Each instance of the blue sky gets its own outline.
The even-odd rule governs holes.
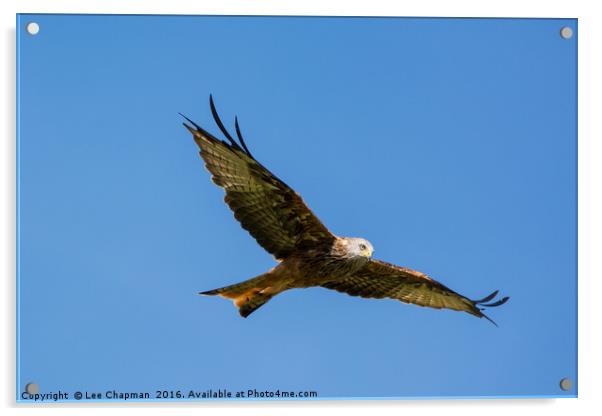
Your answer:
[[[19,304],[18,390],[33,380],[44,391],[63,391],[248,390],[314,390],[321,398],[342,397],[576,395],[576,386],[566,393],[557,388],[561,377],[576,377],[576,20],[212,17],[23,15],[18,19],[19,111]],[[288,291],[243,320],[229,301],[196,294],[260,274],[275,263],[237,223],[223,202],[223,191],[212,184],[178,112],[182,112],[217,135],[207,101],[211,92],[227,127],[237,114],[253,155],[298,192],[334,234],[369,238],[379,259],[420,270],[470,298],[481,298],[496,288],[512,298],[508,304],[489,312],[500,328],[466,314],[421,308],[389,300],[365,300],[318,288]],[[41,24],[38,36],[26,35],[23,27],[31,20]],[[575,30],[573,40],[561,39],[559,29],[567,24]]]

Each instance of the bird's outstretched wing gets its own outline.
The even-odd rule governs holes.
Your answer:
[[[479,317],[483,317],[496,324],[482,312],[483,307],[493,307],[503,305],[510,297],[505,297],[495,302],[491,302],[498,292],[496,291],[481,300],[471,300],[457,293],[422,273],[377,260],[372,260],[351,276],[341,280],[324,283],[322,287],[339,291],[354,296],[358,296],[366,298],[390,298],[417,305],[439,309],[444,308],[466,312]]]
[[[225,201],[234,213],[235,217],[241,224],[257,241],[262,247],[278,259],[283,259],[305,245],[327,244],[333,242],[335,238],[313,213],[297,193],[257,161],[249,151],[240,132],[238,121],[235,118],[235,127],[239,142],[235,141],[225,128],[218,115],[210,95],[210,104],[213,116],[218,126],[228,141],[220,140],[184,116],[191,125],[184,123],[185,127],[191,132],[200,150],[200,154],[212,176],[213,182],[222,187],[226,192]]]

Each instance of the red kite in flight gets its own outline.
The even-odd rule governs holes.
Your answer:
[[[459,294],[422,273],[371,258],[374,251],[370,242],[361,238],[339,237],[330,232],[304,202],[298,194],[253,157],[241,134],[237,118],[235,118],[235,128],[239,141],[234,140],[221,122],[210,95],[210,107],[216,123],[228,141],[220,140],[187,118],[188,124],[183,124],[191,132],[213,181],[225,190],[225,201],[245,230],[249,232],[261,246],[277,259],[278,264],[266,273],[240,283],[200,293],[209,296],[218,295],[233,300],[241,316],[246,317],[278,294],[289,289],[319,286],[366,298],[391,298],[407,303],[439,309],[445,308],[468,313],[495,323],[482,312],[483,308],[499,306],[508,301],[508,297],[491,302],[497,296],[498,290],[480,300],[472,300]]]

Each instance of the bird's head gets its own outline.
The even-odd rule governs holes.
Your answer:
[[[363,257],[369,259],[371,258],[374,252],[373,246],[370,242],[362,238],[348,237],[345,238],[347,249],[350,254],[355,257]]]

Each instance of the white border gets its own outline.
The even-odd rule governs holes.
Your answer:
[[[602,293],[602,243],[600,239],[602,203],[602,154],[601,149],[602,133],[601,78],[602,20],[594,1],[515,1],[426,0],[413,2],[377,0],[364,1],[350,0],[227,0],[219,1],[165,0],[153,3],[136,0],[53,1],[5,0],[0,2],[3,33],[1,68],[4,97],[0,102],[3,131],[0,170],[0,208],[3,236],[0,242],[0,263],[3,267],[2,314],[1,324],[3,340],[0,344],[3,374],[0,380],[0,396],[7,415],[40,412],[30,406],[15,405],[15,118],[15,13],[24,13],[214,14],[287,15],[412,16],[546,17],[579,18],[579,297],[579,399],[442,400],[434,401],[415,401],[277,402],[150,404],[55,405],[46,407],[43,412],[60,415],[81,413],[104,414],[109,410],[113,414],[197,414],[208,411],[216,415],[237,413],[254,414],[331,414],[337,410],[356,415],[368,413],[387,414],[416,413],[462,415],[500,415],[512,412],[524,412],[549,415],[592,414],[602,409],[602,386],[600,374],[600,325],[595,318],[602,316],[599,297]]]

